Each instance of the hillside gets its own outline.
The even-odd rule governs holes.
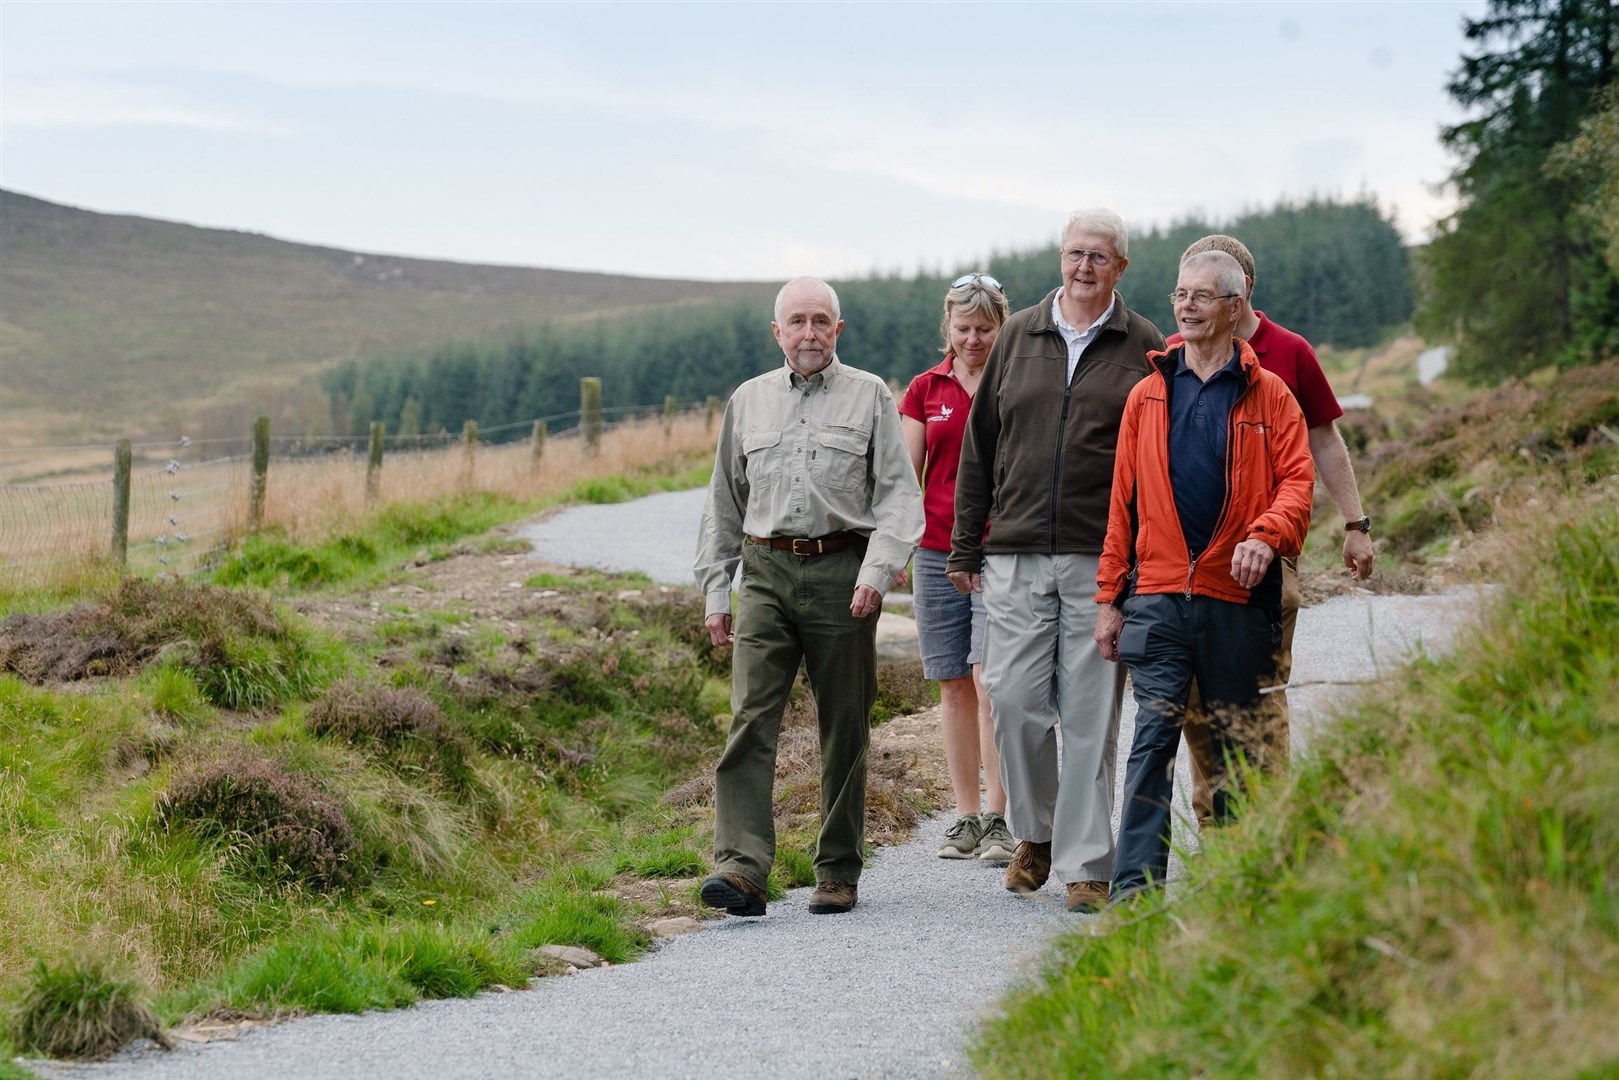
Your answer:
[[[458,338],[474,338],[544,321],[592,318],[657,307],[770,294],[772,284],[699,282],[411,259],[293,243],[255,234],[85,211],[0,190],[0,416],[0,445],[136,433],[188,418],[211,401],[265,399],[300,377],[339,361]]]

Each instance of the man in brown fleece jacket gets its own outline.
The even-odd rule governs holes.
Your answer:
[[[1111,818],[1123,671],[1103,659],[1092,639],[1096,569],[1106,531],[1114,457],[1123,407],[1131,388],[1151,371],[1146,354],[1164,347],[1164,337],[1152,323],[1129,309],[1115,287],[1127,266],[1127,230],[1117,213],[1098,209],[1075,212],[1064,229],[1061,250],[1062,285],[1033,307],[1015,313],[1004,326],[989,356],[969,417],[958,476],[949,575],[960,591],[984,591],[988,627],[983,679],[990,700],[1013,834],[1020,842],[1005,877],[1006,888],[1023,894],[1039,890],[1053,871],[1066,888],[1069,910],[1093,911],[1106,903],[1115,854]],[[1064,744],[1059,778],[1057,729]]]

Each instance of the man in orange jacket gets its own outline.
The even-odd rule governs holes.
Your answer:
[[[1126,768],[1123,811],[1111,890],[1114,900],[1165,880],[1170,838],[1170,803],[1181,716],[1194,680],[1209,715],[1215,760],[1215,819],[1228,817],[1224,769],[1241,752],[1242,722],[1274,675],[1280,642],[1281,556],[1297,556],[1308,528],[1315,477],[1304,414],[1283,380],[1261,368],[1250,346],[1234,334],[1245,284],[1242,268],[1229,253],[1210,251],[1185,260],[1172,298],[1183,345],[1151,357],[1155,371],[1133,389],[1126,404],[1115,461],[1107,534],[1099,563],[1095,639],[1104,657],[1129,667],[1138,708],[1135,735]]]

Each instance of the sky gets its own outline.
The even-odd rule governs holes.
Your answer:
[[[653,3],[32,3],[0,2],[0,186],[53,201],[364,251],[468,261],[711,279],[770,279],[965,268],[996,252],[1053,244],[1070,209],[1109,205],[1140,230],[1198,213],[1218,220],[1289,197],[1374,195],[1414,242],[1451,206],[1441,184],[1453,165],[1438,141],[1439,128],[1462,118],[1443,90],[1465,47],[1460,24],[1484,3]]]

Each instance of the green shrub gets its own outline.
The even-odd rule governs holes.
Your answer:
[[[279,884],[297,883],[322,890],[346,886],[356,879],[360,852],[353,829],[339,801],[319,789],[307,776],[290,772],[277,761],[239,745],[219,752],[218,756],[179,770],[158,802],[159,819],[166,829],[187,828],[205,840],[227,844],[237,863],[252,876]]]
[[[466,791],[474,781],[468,740],[448,723],[438,705],[421,690],[409,687],[395,688],[349,681],[335,685],[309,707],[307,723],[310,731],[318,736],[336,739],[349,745],[377,751],[388,764],[404,774],[431,772],[453,790]]]
[[[930,707],[938,702],[937,684],[923,676],[921,661],[905,661],[879,665],[877,672],[878,691],[871,717],[872,724],[884,722],[896,716],[911,714]]]
[[[11,1026],[11,1038],[17,1049],[53,1058],[91,1060],[109,1057],[135,1038],[149,1038],[168,1044],[149,1006],[144,988],[99,959],[77,958],[53,966],[39,960],[24,989]]]

